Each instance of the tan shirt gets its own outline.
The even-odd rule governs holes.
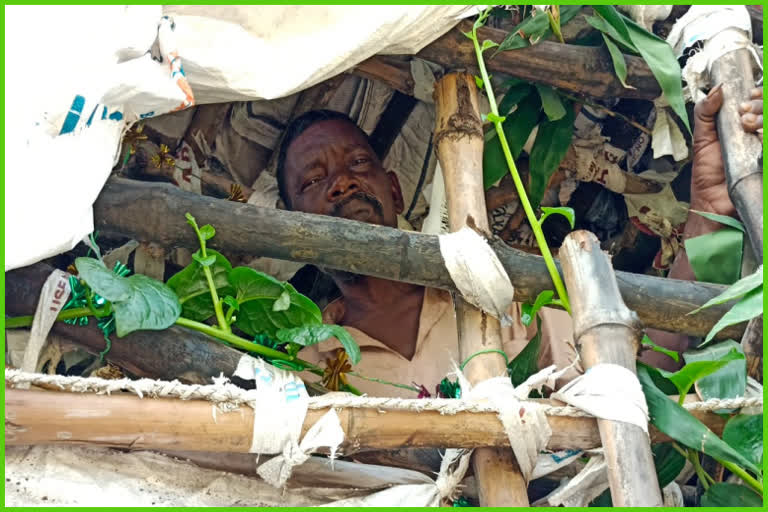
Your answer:
[[[450,293],[442,290],[426,288],[420,318],[416,349],[411,360],[354,327],[344,326],[357,342],[361,351],[361,362],[354,366],[354,371],[366,376],[406,385],[425,386],[434,397],[436,385],[453,370],[453,363],[460,364],[455,312]],[[540,312],[542,319],[542,342],[539,357],[539,368],[555,364],[560,368],[567,366],[575,357],[572,342],[572,320],[566,312],[544,307]],[[516,302],[512,308],[513,325],[502,329],[503,349],[511,360],[523,349],[536,332],[535,321],[528,328],[520,322],[520,306]],[[413,391],[371,381],[348,375],[349,383],[371,396],[385,396],[415,398],[417,394]],[[300,353],[301,358],[325,368],[325,358],[332,358],[341,346],[337,340],[332,339],[304,349]],[[324,316],[325,323],[336,323],[328,311],[343,309],[335,301],[326,308]],[[309,380],[319,380],[315,376]]]

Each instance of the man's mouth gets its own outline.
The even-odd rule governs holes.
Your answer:
[[[370,218],[377,214],[381,217],[383,216],[383,207],[380,201],[373,196],[364,192],[358,192],[335,204],[331,213],[332,216],[340,217],[363,222],[368,222]]]

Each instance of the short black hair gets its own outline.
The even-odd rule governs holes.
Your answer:
[[[356,127],[368,142],[369,140],[368,135],[347,115],[341,112],[323,109],[309,111],[301,115],[290,122],[286,129],[279,151],[276,170],[276,176],[280,197],[289,209],[291,206],[285,186],[285,178],[284,174],[287,151],[292,142],[311,126],[318,122],[336,120],[346,121]]]

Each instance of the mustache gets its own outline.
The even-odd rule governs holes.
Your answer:
[[[379,216],[383,216],[383,205],[375,196],[363,191],[358,191],[335,204],[331,212],[331,216],[340,217],[343,209],[349,203],[354,200],[360,200],[368,203]]]

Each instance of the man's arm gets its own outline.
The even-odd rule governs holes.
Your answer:
[[[691,187],[691,209],[736,217],[737,212],[728,195],[722,151],[716,128],[715,117],[723,102],[722,88],[718,86],[711,90],[707,97],[697,104],[694,111],[693,156]],[[757,133],[762,142],[762,89],[753,89],[750,101],[740,104],[744,131]],[[722,229],[723,225],[695,214],[690,214],[686,223],[683,235],[684,240],[710,233]],[[666,348],[681,352],[686,350],[690,344],[688,336],[651,329],[647,329],[648,336],[656,343]],[[696,279],[684,248],[681,248],[670,268],[668,277],[676,279],[695,281]],[[677,363],[667,356],[654,351],[647,351],[639,358],[642,362],[672,371],[682,366],[682,361]]]

